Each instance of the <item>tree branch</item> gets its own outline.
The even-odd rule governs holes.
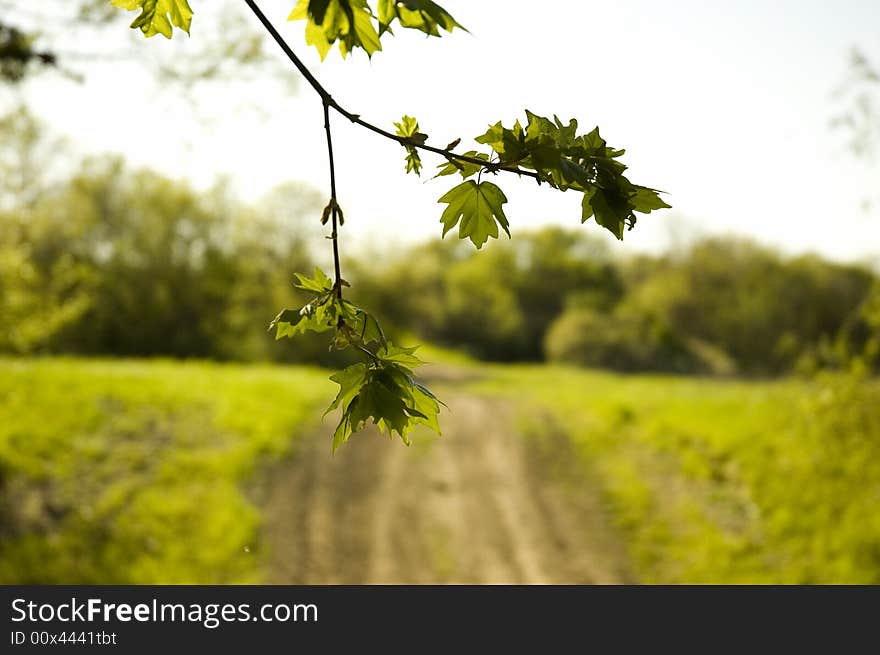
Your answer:
[[[326,111],[329,106],[352,122],[402,145],[413,147],[440,155],[449,160],[475,164],[492,171],[500,170],[534,178],[540,182],[540,177],[537,172],[523,169],[513,164],[492,164],[477,158],[459,154],[446,150],[425,144],[416,143],[392,133],[361,119],[359,115],[350,112],[338,104],[301,61],[263,13],[254,0],[245,0],[246,3],[286,55],[322,99]]]

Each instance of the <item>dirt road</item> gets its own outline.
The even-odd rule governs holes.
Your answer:
[[[277,584],[470,583],[614,583],[630,581],[623,550],[610,528],[594,485],[574,470],[561,437],[548,447],[548,439],[527,439],[515,432],[511,406],[502,401],[457,393],[447,386],[438,390],[452,409],[441,416],[442,438],[419,435],[410,449],[372,430],[355,436],[332,457],[330,451],[331,417],[290,462],[275,474],[267,502],[266,525],[271,564],[268,582]]]

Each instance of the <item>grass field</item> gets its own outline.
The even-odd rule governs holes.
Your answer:
[[[517,411],[517,427],[527,440],[571,460],[559,472],[596,480],[614,524],[619,530],[637,579],[646,582],[880,582],[880,391],[876,383],[826,377],[810,381],[750,382],[650,376],[624,376],[550,366],[480,366],[454,383],[456,392],[502,397]],[[65,359],[0,359],[0,583],[216,583],[269,582],[261,503],[271,479],[267,467],[295,451],[302,435],[314,435],[324,405],[336,389],[321,369],[177,362]]]
[[[260,464],[283,456],[296,446],[295,437],[319,421],[322,405],[334,390],[324,371],[313,369],[192,363],[38,359],[0,361],[0,583],[235,583],[260,581],[259,513],[247,494],[260,491],[249,483]]]
[[[534,440],[562,433],[573,443],[582,468],[599,478],[616,524],[624,533],[639,579],[650,583],[880,583],[880,389],[877,384],[845,377],[826,377],[810,381],[750,382],[652,376],[622,376],[557,367],[496,367],[491,377],[475,386],[477,390],[519,399],[521,429]]]

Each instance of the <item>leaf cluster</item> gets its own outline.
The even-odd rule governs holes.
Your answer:
[[[670,206],[661,199],[657,190],[631,183],[624,173],[627,168],[619,159],[626,151],[610,147],[600,135],[598,127],[585,134],[577,134],[577,121],[572,118],[566,126],[555,115],[552,121],[526,110],[527,122],[524,128],[518,120],[509,128],[498,122],[474,140],[491,148],[491,154],[470,151],[464,156],[486,160],[483,166],[449,157],[439,168],[437,177],[458,173],[466,180],[484,171],[495,173],[499,170],[526,170],[535,172],[539,183],[544,182],[561,191],[573,189],[583,193],[581,223],[593,217],[597,223],[622,240],[625,227],[632,228],[636,222],[635,212],[646,213]],[[463,222],[459,234],[460,238],[471,237],[478,248],[487,236],[497,236],[497,230],[485,232],[478,230],[475,235]],[[469,194],[471,205],[477,202],[473,188],[460,185],[439,199],[441,203],[450,201],[450,193],[455,198],[463,198],[466,190]],[[446,219],[452,204],[444,213],[444,235],[451,226]],[[502,213],[497,222],[508,230]],[[488,225],[484,219],[475,223],[480,226]],[[487,183],[475,184],[478,189]]]
[[[491,237],[498,238],[500,226],[510,237],[509,224],[502,207],[508,199],[497,185],[481,180],[482,173],[512,172],[517,173],[532,172],[537,181],[563,191],[573,189],[583,193],[581,223],[594,217],[597,223],[622,240],[625,228],[632,229],[636,222],[636,214],[669,207],[655,189],[634,184],[623,174],[628,169],[619,159],[626,151],[610,147],[600,135],[597,127],[585,134],[577,134],[577,121],[572,118],[566,126],[556,116],[551,120],[526,110],[527,122],[524,128],[518,119],[510,129],[498,121],[474,139],[492,149],[489,153],[472,150],[459,155],[451,151],[461,140],[457,138],[442,151],[432,148],[447,158],[434,177],[460,174],[465,181],[444,194],[437,202],[448,204],[440,219],[444,235],[457,225],[459,239],[470,239],[478,249]],[[427,135],[419,132],[416,118],[405,116],[396,125],[398,136],[406,137],[406,171],[420,174],[422,165],[416,147],[424,145]]]
[[[173,26],[181,29],[188,34],[193,14],[193,11],[186,0],[111,0],[112,4],[125,10],[137,10],[141,12],[129,26],[134,29],[140,29],[147,38],[160,33],[170,40],[172,36]]]
[[[307,43],[314,46],[318,51],[322,60],[327,56],[334,43],[338,42],[343,59],[356,48],[362,48],[369,57],[382,49],[380,38],[385,33],[393,34],[391,27],[395,20],[401,27],[418,30],[433,36],[440,36],[440,28],[450,32],[456,27],[464,29],[448,12],[431,0],[378,0],[378,16],[366,0],[299,0],[287,20],[307,20],[305,35]]]
[[[420,175],[422,164],[418,151],[414,144],[424,144],[428,136],[420,132],[418,121],[414,118],[404,114],[400,122],[393,123],[397,129],[396,134],[406,140],[404,146],[407,152],[406,159],[406,173],[413,172],[417,175]]]
[[[337,41],[343,58],[356,48],[362,48],[369,56],[382,49],[377,30],[373,23],[374,17],[372,10],[365,0],[299,0],[287,20],[307,20],[305,34],[306,42],[316,48],[323,60]]]
[[[276,330],[276,339],[295,336],[310,331],[319,333],[334,331],[330,349],[354,348],[366,356],[366,361],[351,365],[329,378],[341,386],[338,394],[325,413],[341,408],[342,414],[333,437],[333,451],[354,433],[362,429],[368,420],[372,420],[383,433],[387,430],[390,437],[396,432],[406,444],[410,443],[408,435],[416,425],[423,424],[439,433],[438,417],[440,401],[425,387],[416,381],[412,369],[424,363],[414,354],[416,349],[395,346],[388,340],[375,317],[347,300],[342,299],[338,291],[341,285],[347,285],[343,279],[335,283],[317,267],[313,277],[296,274],[295,287],[314,295],[300,310],[285,309],[276,316],[268,328]]]
[[[395,431],[406,444],[410,444],[408,434],[416,425],[423,424],[440,434],[438,416],[441,402],[426,387],[417,382],[411,368],[424,363],[414,354],[415,348],[400,348],[388,342],[378,349],[370,361],[354,364],[335,374],[329,378],[341,386],[338,393],[324,414],[341,407],[342,417],[334,433],[333,446],[334,451],[355,432],[361,430],[368,420],[372,420],[384,434],[386,430],[392,438]]]

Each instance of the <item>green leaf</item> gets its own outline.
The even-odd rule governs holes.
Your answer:
[[[658,196],[658,191],[650,188],[634,185],[636,192],[631,198],[634,210],[643,213],[649,213],[652,211],[671,207]]]
[[[445,9],[430,0],[379,0],[378,11],[380,36],[386,31],[391,33],[391,23],[397,19],[402,27],[410,29],[416,29],[432,36],[440,36],[439,29],[443,29],[450,33],[456,27],[467,32]]]
[[[498,155],[502,162],[518,161],[526,156],[527,152],[525,145],[525,133],[519,121],[515,122],[513,129],[504,128],[500,121],[490,126],[486,133],[477,137],[476,141],[490,146]]]
[[[631,218],[632,214],[630,207],[627,202],[609,195],[602,189],[594,187],[592,189],[584,193],[582,204],[582,223],[594,216],[597,223],[612,232],[619,240],[623,240],[623,235],[627,220]]]
[[[368,374],[368,367],[366,363],[357,363],[346,368],[330,376],[330,380],[340,385],[340,389],[335,399],[328,407],[325,411],[324,415],[340,406],[347,406],[351,401],[359,392],[367,380]]]
[[[305,305],[299,311],[286,309],[279,313],[270,324],[269,329],[276,328],[276,340],[286,337],[291,337],[308,332],[321,333],[337,328],[339,319],[339,309],[336,299],[325,298],[321,303],[314,301]]]
[[[340,48],[343,58],[356,47],[364,49],[370,58],[374,52],[382,50],[378,33],[372,22],[373,16],[366,2],[358,2],[353,0],[353,4],[359,5],[353,8],[353,28],[340,43]]]
[[[418,121],[413,117],[404,114],[400,122],[395,122],[394,125],[398,128],[397,133],[399,136],[408,137],[417,132],[418,130]]]
[[[421,160],[417,150],[411,147],[407,147],[406,164],[405,170],[407,173],[412,172],[419,176],[422,166]]]
[[[360,397],[359,411],[365,420],[370,417],[383,433],[387,428],[390,434],[396,431],[408,445],[407,434],[410,428],[410,419],[405,402],[405,397],[396,385],[389,386],[380,374],[375,376],[374,380],[363,388]]]
[[[441,433],[438,417],[440,408],[440,403],[434,395],[425,387],[415,382],[413,392],[413,408],[419,412],[421,417],[414,422],[424,424],[439,434]]]
[[[323,23],[326,12],[330,2],[330,0],[311,0],[307,3],[308,7],[308,13],[312,20],[319,25]]]
[[[408,348],[395,346],[389,342],[388,343],[377,351],[376,355],[382,360],[386,362],[398,364],[408,368],[417,367],[426,363],[413,353],[418,349],[418,346]]]
[[[359,403],[359,396],[356,395],[345,408],[339,423],[335,429],[332,444],[332,450],[334,453],[339,446],[346,442],[353,432],[362,428],[362,424],[358,425],[353,424],[352,419],[357,407]]]
[[[443,236],[457,224],[459,224],[459,239],[470,238],[478,250],[490,237],[497,238],[499,224],[510,237],[509,225],[501,206],[508,201],[500,188],[493,183],[484,181],[478,184],[472,180],[467,180],[449,191],[440,198],[438,202],[448,204],[441,217],[441,221],[444,225]]]
[[[172,25],[181,29],[189,35],[190,28],[193,12],[186,0],[111,0],[112,4],[126,10],[140,10],[141,12],[130,25],[131,28],[140,29],[146,37],[151,37],[157,34],[161,34],[170,40],[172,36]]]
[[[338,41],[343,58],[355,48],[362,48],[370,56],[381,49],[379,36],[373,23],[374,16],[366,0],[298,0],[297,4],[288,16],[288,21],[307,20],[305,34],[306,42],[317,49],[322,60],[326,57],[333,44]]]
[[[385,346],[387,342],[384,332],[375,317],[361,309],[358,308],[355,321],[353,328],[355,332],[359,334],[361,343],[367,345],[373,343],[377,343],[381,346]]]
[[[346,380],[345,392],[350,399],[346,406],[343,402],[344,410],[339,423],[334,433],[333,446],[334,451],[355,432],[363,428],[366,422],[371,419],[383,432],[387,427],[392,434],[395,430],[403,438],[408,431],[411,418],[407,413],[403,394],[397,389],[389,388],[380,378],[382,370],[369,369],[362,380],[354,378],[355,373],[351,373],[351,380]],[[358,390],[352,396],[353,384]],[[340,382],[340,393],[344,390]]]
[[[393,123],[397,128],[397,135],[403,137],[408,141],[415,144],[424,144],[427,138],[426,134],[420,132],[418,122],[414,117],[404,115],[400,122]],[[406,173],[414,172],[419,176],[422,166],[421,160],[417,149],[414,146],[403,144],[407,151],[406,162]]]
[[[324,292],[331,291],[333,287],[333,281],[319,268],[316,266],[313,279],[299,273],[295,273],[296,282],[294,284],[295,287],[308,291],[312,291],[320,293]]]

